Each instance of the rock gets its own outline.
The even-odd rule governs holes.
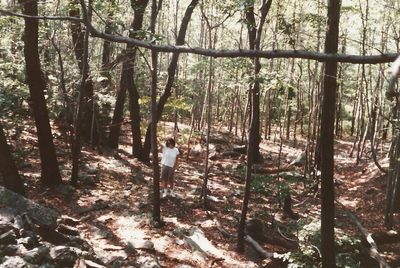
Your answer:
[[[35,233],[31,232],[32,233],[31,235],[20,238],[17,240],[18,244],[22,245],[26,248],[28,249],[32,249],[38,246],[39,244],[38,238]]]
[[[142,268],[161,268],[161,266],[158,262],[154,257],[146,256],[139,256],[137,259],[137,264]]]
[[[91,175],[97,174],[98,172],[96,167],[90,166],[88,167],[87,168],[87,173]]]
[[[70,237],[70,242],[69,242],[64,245],[77,248],[84,251],[91,251],[92,249],[91,245],[85,240],[79,237]]]
[[[0,234],[2,234],[14,229],[12,225],[9,222],[8,224],[4,223],[0,223]]]
[[[40,246],[40,247],[33,249],[27,252],[23,258],[24,258],[24,260],[32,264],[39,264],[49,256],[49,252],[50,252],[49,248],[46,246]]]
[[[3,252],[4,255],[12,255],[18,250],[19,246],[17,245],[7,245],[3,250],[1,254],[0,252],[0,256]]]
[[[38,228],[38,233],[43,239],[44,240],[53,244],[58,245],[64,244],[68,242],[70,242],[70,238],[67,236],[55,230],[50,230],[42,228],[40,228],[39,230]]]
[[[53,248],[51,248],[50,253],[51,258],[53,259],[56,267],[73,267],[75,263],[78,258],[79,253],[81,253],[80,249],[70,247],[62,246],[57,246]]]
[[[99,181],[99,179],[97,175],[95,174],[84,174],[79,177],[79,179],[82,183],[83,185],[90,186],[95,186]]]
[[[238,146],[237,145],[233,147],[233,152],[235,152],[241,154],[246,154],[247,152],[247,147],[246,145],[242,145]]]
[[[207,256],[217,256],[221,255],[219,251],[207,238],[204,233],[201,229],[194,227],[196,228],[192,228],[189,232],[189,236],[185,237],[186,244],[191,247],[193,253],[197,252],[201,254],[199,256],[201,259]]]
[[[48,263],[44,263],[46,264],[42,264],[41,266],[38,267],[41,268],[57,268],[53,265]]]
[[[71,226],[75,226],[79,224],[80,224],[80,220],[74,218],[66,215],[62,215],[60,221],[59,220],[60,225],[61,223]]]
[[[84,262],[86,266],[86,267],[91,268],[107,268],[104,266],[89,260],[84,260]]]
[[[75,191],[76,191],[74,187],[70,185],[61,184],[56,186],[55,185],[54,189],[56,193],[61,195],[68,199],[70,199]]]
[[[0,235],[0,244],[15,244],[17,243],[16,238],[15,232],[12,230],[9,231]]]
[[[19,214],[26,213],[34,222],[40,226],[43,226],[54,229],[56,226],[58,214],[54,210],[44,207],[28,199],[1,186],[0,187],[0,204],[8,207],[12,207],[15,212],[15,214]]]
[[[298,155],[297,156],[289,165],[290,166],[294,166],[292,165],[299,166],[300,166],[304,164],[306,159],[306,154],[307,153],[303,152]]]
[[[197,157],[199,157],[203,151],[203,149],[201,145],[200,144],[196,144],[194,148],[190,150],[190,156]]]
[[[187,230],[185,228],[180,227],[176,228],[173,232],[173,234],[179,238],[183,238],[187,233]]]
[[[148,240],[143,240],[141,241],[128,241],[128,246],[129,244],[134,247],[132,248],[139,249],[154,249],[154,243]]]
[[[37,267],[26,262],[22,257],[18,256],[14,256],[10,257],[5,257],[3,261],[0,265],[0,268],[30,268]]]
[[[143,183],[146,181],[143,173],[141,172],[143,171],[137,170],[136,173],[132,174],[130,177],[130,181],[136,184]]]
[[[74,236],[79,236],[80,232],[77,228],[72,227],[61,224],[57,227],[57,231],[63,234]]]

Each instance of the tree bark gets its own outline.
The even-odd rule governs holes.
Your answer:
[[[74,132],[72,150],[72,165],[71,180],[71,184],[75,186],[77,185],[79,168],[79,160],[81,153],[81,136],[84,132],[85,127],[82,121],[86,119],[84,116],[84,108],[85,96],[87,88],[87,81],[89,79],[88,53],[89,37],[89,32],[87,28],[84,34],[84,36],[82,45],[83,49],[82,53],[82,72],[81,79],[78,90],[78,96],[76,110],[74,120]],[[89,0],[89,10],[87,15],[91,21],[91,0]]]
[[[151,144],[152,156],[153,178],[153,219],[157,224],[161,224],[160,207],[160,187],[159,183],[160,179],[160,173],[158,159],[157,136],[157,78],[158,60],[157,62],[158,54],[156,51],[152,51],[151,54],[152,65],[151,76],[152,77],[151,84],[151,110],[152,114],[151,129]],[[157,13],[158,13],[157,0],[152,0],[151,22],[150,29],[152,34],[155,34],[155,28]],[[160,6],[162,1],[160,0]]]
[[[94,111],[94,89],[93,82],[90,75],[90,69],[88,59],[84,57],[84,32],[79,22],[71,22],[70,26],[74,50],[75,57],[78,62],[78,65],[81,76],[83,73],[83,66],[86,65],[87,66],[89,75],[85,82],[84,87],[84,91],[82,107],[82,136],[86,142],[90,141],[93,145],[97,145],[99,141],[98,138],[97,123],[93,115]],[[79,1],[76,0],[72,0],[70,6],[69,15],[72,17],[80,17]]]
[[[112,122],[113,127],[110,128],[109,146],[112,148],[118,148],[118,141],[120,134],[121,123],[123,120],[123,110],[127,89],[129,93],[129,102],[132,137],[132,154],[136,157],[141,160],[143,159],[143,150],[141,138],[140,123],[141,119],[140,115],[139,94],[137,87],[134,80],[135,64],[136,50],[135,46],[131,44],[127,44],[126,48],[127,60],[124,61],[122,68],[122,72],[120,82],[120,87],[118,92]],[[144,13],[149,1],[150,0],[131,0],[131,5],[134,11],[134,19],[131,25],[130,38],[140,38],[137,33],[142,28]]]
[[[175,79],[175,75],[178,63],[179,53],[173,53],[172,58],[167,71],[168,75],[167,81],[163,92],[157,104],[157,123],[161,119],[164,107],[168,100],[171,95],[172,89]],[[182,20],[178,35],[176,41],[176,45],[184,45],[187,28],[191,18],[193,11],[198,4],[199,0],[192,0],[186,9],[185,14]],[[143,152],[144,160],[148,160],[150,151],[150,137],[151,129],[150,124],[147,128],[146,133]]]
[[[334,213],[335,209],[334,200],[334,185],[333,181],[334,169],[334,161],[333,157],[334,153],[334,134],[335,114],[337,82],[337,67],[338,63],[335,61],[328,61],[325,65],[325,71],[323,83],[323,97],[321,121],[321,143],[320,142],[321,153],[320,157],[321,161],[321,241],[322,267],[336,267],[335,261],[334,238],[334,232],[335,220]],[[325,53],[329,53],[336,54],[338,50],[338,38],[339,30],[340,10],[341,4],[340,0],[329,0],[328,5],[328,15],[327,30],[325,42]]]
[[[44,93],[46,90],[46,85],[41,68],[40,59],[38,49],[38,33],[39,27],[38,20],[27,18],[25,18],[24,41],[24,52],[26,64],[26,77],[29,88],[31,99],[31,107],[32,107],[37,131],[41,164],[41,181],[47,185],[55,185],[61,183],[61,178],[52,134],[50,126],[48,113]],[[23,13],[27,15],[34,16],[38,16],[38,0],[32,0],[28,1],[22,0],[19,2],[23,5],[24,9]]]
[[[23,182],[19,174],[11,153],[11,151],[6,139],[1,122],[0,123],[0,151],[2,155],[0,158],[0,171],[3,178],[4,186],[9,189],[17,193],[24,195],[25,193]]]
[[[246,16],[248,32],[249,40],[249,46],[250,50],[260,50],[261,36],[262,31],[265,20],[271,6],[273,0],[263,0],[261,8],[261,14],[258,26],[257,28],[256,23],[254,9],[254,4],[250,5],[246,8]],[[254,126],[256,134],[255,141],[253,144],[254,162],[261,162],[261,157],[259,149],[259,145],[261,141],[260,130],[260,86],[259,75],[261,68],[261,63],[259,57],[255,57],[253,60],[254,68],[254,79],[253,84],[249,87],[252,87],[254,92],[254,101],[253,105],[254,113],[255,119]]]

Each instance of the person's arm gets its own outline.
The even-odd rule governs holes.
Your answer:
[[[164,147],[164,144],[161,143],[157,137],[157,142],[159,149],[160,152],[162,152]]]
[[[179,162],[179,160],[180,153],[179,149],[175,148],[177,151],[175,162],[174,167],[175,170],[178,166]]]
[[[178,166],[179,164],[179,155],[177,155],[174,166],[175,171]]]

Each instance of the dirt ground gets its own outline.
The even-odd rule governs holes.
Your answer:
[[[188,154],[187,142],[183,140],[184,134],[178,140],[178,145],[183,153],[180,164],[176,172],[175,187],[176,197],[162,200],[161,212],[164,223],[162,227],[156,228],[151,221],[152,201],[152,171],[150,165],[146,165],[132,158],[128,135],[124,136],[117,152],[102,150],[101,155],[94,148],[84,148],[83,153],[80,185],[76,190],[65,194],[60,190],[48,189],[39,183],[40,167],[36,141],[33,134],[25,131],[20,142],[28,153],[24,158],[26,162],[19,167],[25,178],[29,197],[40,203],[57,209],[61,213],[81,220],[79,227],[82,231],[81,235],[90,241],[96,252],[105,262],[110,264],[119,260],[131,260],[143,267],[252,267],[267,265],[268,261],[264,261],[248,246],[244,255],[236,253],[236,230],[240,213],[244,186],[244,157],[218,157],[210,161],[209,196],[209,210],[205,210],[199,204],[200,189],[204,172],[203,155]],[[337,207],[336,216],[349,232],[361,234],[356,227],[345,215],[345,210],[352,211],[360,220],[369,233],[384,230],[383,219],[386,177],[381,174],[370,159],[361,161],[357,166],[354,158],[348,156],[353,143],[338,140],[335,145],[335,180]],[[269,194],[253,193],[250,201],[248,218],[259,218],[269,226],[277,222],[281,226],[292,226],[302,219],[317,217],[320,209],[319,195],[307,191],[303,180],[291,185],[293,210],[300,219],[292,219],[284,215],[275,192]],[[177,234],[179,229],[184,230],[199,229],[209,241],[205,243],[208,250],[207,255],[195,250]],[[261,150],[266,159],[263,165],[267,168],[277,168],[280,143],[262,140]],[[69,179],[71,167],[68,150],[62,136],[58,135],[56,141],[61,171],[65,182]],[[390,263],[400,263],[400,244],[389,244],[378,248]],[[301,139],[296,149],[284,143],[282,148],[280,166],[287,164],[302,152]],[[239,140],[221,131],[214,134],[227,142],[220,144],[220,148],[215,144],[212,150],[225,150]],[[268,243],[260,243],[267,252],[284,253],[288,250],[281,246]],[[165,133],[170,133],[172,125],[164,122],[160,132],[161,140]],[[293,172],[302,173],[303,167],[293,167]],[[290,241],[297,238],[288,231],[286,235]],[[400,223],[400,215],[394,215],[397,228]],[[187,127],[180,125],[181,132],[187,134]],[[384,159],[383,164],[387,166],[388,161]]]

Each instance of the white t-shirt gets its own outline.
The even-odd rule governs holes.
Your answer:
[[[177,156],[179,155],[179,151],[176,147],[172,148],[166,147],[164,144],[162,151],[162,157],[161,164],[166,166],[173,167],[174,167],[176,160]]]

